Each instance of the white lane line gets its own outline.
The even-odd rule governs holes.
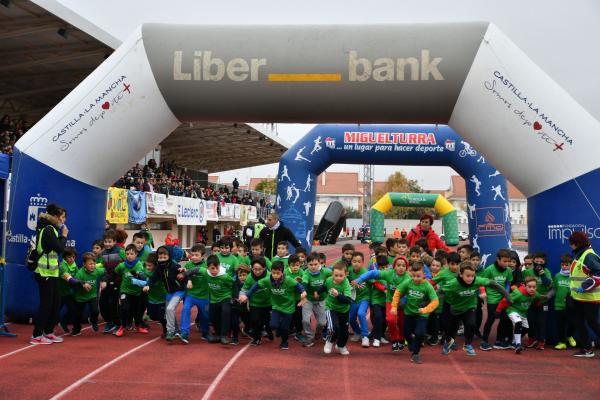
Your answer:
[[[5,354],[1,355],[0,354],[0,359],[2,359],[18,353],[31,348],[41,346],[46,346],[48,345],[31,344],[29,345],[21,348]],[[86,329],[91,329],[91,325],[87,327],[82,329],[81,331],[88,330]],[[61,334],[63,335],[59,335],[59,337],[62,337],[67,335],[65,334]],[[100,323],[99,326],[103,325],[105,323]],[[62,343],[58,345],[64,345],[64,343]],[[53,344],[56,345],[56,344],[57,343]]]
[[[202,400],[208,400],[228,371],[233,365],[250,346],[249,344],[246,345],[236,353],[222,369],[210,385],[205,393],[202,398]]]
[[[72,391],[78,387],[83,383],[106,369],[118,362],[124,358],[137,351],[160,339],[160,336],[157,337],[134,348],[124,353],[103,365],[90,373],[86,375],[67,387],[57,394],[53,396],[50,400],[54,400],[59,399],[65,395]]]

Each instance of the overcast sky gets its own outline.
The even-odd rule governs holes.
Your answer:
[[[489,21],[495,24],[535,62],[596,118],[600,120],[600,72],[600,57],[598,41],[600,37],[600,0],[512,0],[494,1],[472,0],[431,0],[424,2],[389,0],[380,1],[348,0],[304,0],[300,2],[284,2],[280,0],[226,1],[213,2],[190,0],[92,0],[33,0],[38,4],[55,9],[55,13],[71,21],[80,17],[68,16],[67,8],[85,20],[81,27],[87,31],[97,29],[98,35],[114,44],[123,39],[140,23],[151,22],[207,24],[337,24]],[[450,168],[428,167],[379,167],[375,166],[375,179],[382,180],[395,171],[400,170],[412,179],[417,179],[426,189],[445,189],[449,184]],[[258,177],[274,176],[277,171],[274,165],[221,173],[222,181],[229,182],[236,176],[242,185],[247,181],[249,176]],[[314,125],[278,124],[279,135],[289,143],[294,143]],[[359,171],[359,166],[334,166],[331,171]],[[56,8],[57,4],[64,6],[61,12]]]

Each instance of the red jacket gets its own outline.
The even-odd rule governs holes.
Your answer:
[[[425,238],[427,241],[429,249],[433,252],[434,250],[439,249],[449,252],[450,250],[442,239],[438,236],[432,228],[430,228]],[[406,238],[409,244],[409,248],[415,246],[416,242],[420,239],[424,237],[419,223],[413,228],[411,229]]]

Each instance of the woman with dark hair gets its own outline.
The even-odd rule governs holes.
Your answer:
[[[598,314],[600,307],[600,258],[593,250],[586,232],[579,231],[573,233],[569,238],[570,247],[573,251],[573,262],[571,268],[570,283],[571,297],[567,299],[567,307],[572,315],[579,337],[578,342],[582,348],[573,356],[588,358],[594,357],[594,352],[590,341],[586,323],[596,336],[600,338],[600,326],[598,320]]]
[[[66,210],[52,203],[46,207],[46,212],[39,215],[37,231],[37,251],[40,255],[37,266],[34,272],[39,291],[39,308],[34,320],[35,325],[30,344],[44,344],[61,343],[63,339],[54,335],[54,326],[59,322],[60,296],[58,287],[59,277],[59,256],[64,251],[69,230],[64,224],[66,219]]]
[[[434,220],[432,215],[427,214],[423,214],[420,219],[420,222],[415,227],[411,229],[406,238],[408,242],[409,248],[414,247],[417,241],[422,238],[426,240],[429,250],[433,253],[436,249],[440,249],[449,252],[450,250],[445,243],[435,232],[432,228],[433,222]]]

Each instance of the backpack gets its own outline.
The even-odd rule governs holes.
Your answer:
[[[44,229],[43,228],[37,232],[35,237],[32,237],[29,243],[29,247],[26,258],[25,263],[26,267],[31,271],[35,271],[38,265],[38,261],[43,253],[39,253],[37,250],[37,244],[38,240],[41,240],[41,235]]]

